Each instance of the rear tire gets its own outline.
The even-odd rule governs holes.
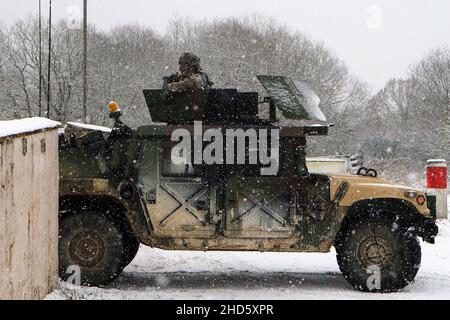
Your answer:
[[[420,243],[417,237],[395,223],[386,219],[377,218],[372,220],[366,219],[351,223],[346,229],[341,232],[336,243],[337,261],[340,269],[347,281],[354,287],[362,291],[379,292],[391,292],[400,290],[413,281],[419,269],[421,260],[421,252]]]
[[[73,271],[79,268],[80,272],[80,284],[88,286],[99,286],[106,285],[113,281],[121,272],[123,268],[123,262],[127,256],[127,239],[126,234],[120,226],[110,217],[98,212],[87,211],[78,213],[70,213],[60,218],[59,225],[59,276],[66,282],[69,278],[76,279],[76,277],[72,277]]]

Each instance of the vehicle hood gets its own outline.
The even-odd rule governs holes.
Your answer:
[[[354,203],[361,200],[381,198],[397,199],[410,202],[420,212],[426,216],[429,212],[426,203],[422,205],[417,204],[416,198],[410,198],[405,195],[405,191],[413,191],[417,192],[417,195],[425,195],[424,191],[415,188],[399,184],[395,182],[380,178],[369,177],[367,176],[353,175],[330,174],[328,175],[330,182],[330,198],[333,200],[339,187],[344,181],[348,183],[348,190],[339,202],[339,206],[350,206]]]
[[[377,187],[378,188],[387,188],[391,189],[393,188],[400,189],[406,191],[410,191],[423,192],[423,190],[408,186],[400,184],[396,182],[376,177],[372,177],[356,175],[340,174],[326,174],[331,180],[340,181],[346,181],[354,186],[360,185]]]

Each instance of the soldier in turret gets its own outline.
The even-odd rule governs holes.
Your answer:
[[[200,58],[193,53],[187,52],[181,55],[179,59],[179,72],[175,74],[168,77],[164,77],[164,88],[172,92],[192,92],[200,90],[206,92],[210,89],[213,84],[209,79],[206,73],[203,72],[200,66]]]

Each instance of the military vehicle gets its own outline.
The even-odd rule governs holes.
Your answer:
[[[258,92],[240,92],[235,89],[214,89],[201,93],[169,93],[162,90],[143,90],[153,122],[132,130],[120,120],[121,111],[115,103],[110,104],[110,116],[115,119],[114,129],[110,130],[87,126],[68,125],[60,140],[60,213],[59,270],[61,278],[65,280],[72,274],[67,269],[75,264],[81,271],[81,284],[99,286],[112,282],[136,255],[140,244],[170,250],[220,250],[278,252],[328,252],[334,246],[341,271],[350,284],[363,291],[389,292],[403,288],[415,278],[421,261],[420,237],[433,244],[438,231],[435,222],[434,198],[421,191],[378,178],[375,169],[360,168],[355,175],[310,174],[305,165],[305,149],[308,135],[327,135],[329,127],[319,107],[320,100],[306,83],[281,76],[257,76],[268,95],[260,100]],[[265,104],[270,111],[266,120],[258,114],[259,104]],[[191,138],[187,147],[174,151],[184,136]]]

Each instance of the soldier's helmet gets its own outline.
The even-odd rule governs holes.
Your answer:
[[[195,54],[190,52],[186,52],[182,54],[179,59],[179,63],[180,65],[185,64],[189,65],[190,68],[192,72],[197,72],[201,71],[200,62],[200,57],[199,57]]]

